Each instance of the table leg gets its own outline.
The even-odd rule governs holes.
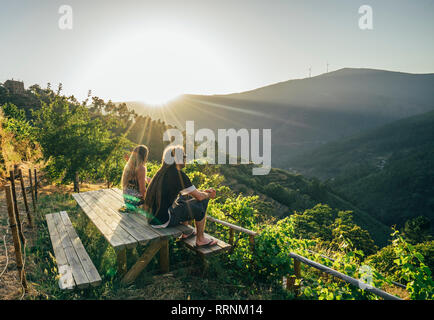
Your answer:
[[[162,242],[160,252],[160,268],[162,273],[168,273],[169,271],[169,240],[162,240]]]
[[[117,252],[117,263],[118,273],[119,275],[123,275],[126,273],[127,267],[126,249],[124,248]]]
[[[157,240],[153,242],[152,242],[143,254],[138,260],[125,275],[122,280],[121,282],[125,284],[128,284],[134,281],[139,275],[144,268],[148,265],[151,260],[161,248],[162,244],[165,240]]]

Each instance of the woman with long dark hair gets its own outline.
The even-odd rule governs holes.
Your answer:
[[[206,190],[197,190],[188,177],[182,170],[185,166],[185,155],[183,146],[169,146],[164,150],[161,166],[152,179],[147,190],[144,201],[144,208],[149,217],[149,224],[155,228],[162,228],[175,226],[181,224],[186,224],[191,220],[195,219],[196,233],[183,234],[182,238],[187,238],[196,235],[196,246],[201,247],[215,245],[217,240],[205,238],[204,233],[206,218],[205,217],[209,199],[215,198],[216,194],[215,190],[211,188]]]

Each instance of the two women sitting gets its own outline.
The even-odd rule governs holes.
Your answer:
[[[169,146],[164,151],[160,168],[151,180],[146,175],[146,165],[148,154],[148,147],[139,144],[133,151],[124,169],[122,180],[122,184],[126,208],[133,210],[144,210],[148,218],[149,224],[154,228],[161,228],[172,227],[182,224],[187,225],[190,220],[195,220],[196,231],[181,236],[187,238],[196,235],[196,247],[202,247],[216,245],[216,240],[205,238],[204,233],[206,219],[206,212],[209,199],[215,198],[217,192],[213,189],[201,190],[196,189],[184,171],[186,157],[183,146]]]

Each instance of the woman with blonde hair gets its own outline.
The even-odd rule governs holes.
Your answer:
[[[161,166],[150,182],[144,201],[144,208],[149,218],[149,224],[155,228],[163,228],[175,226],[181,224],[186,224],[191,220],[195,219],[196,232],[185,234],[181,237],[186,238],[196,235],[196,246],[200,247],[216,245],[216,240],[205,238],[204,233],[206,218],[205,217],[209,199],[215,198],[216,194],[215,190],[211,188],[206,190],[197,190],[188,177],[182,170],[185,166],[185,155],[183,146],[168,146],[164,152]]]
[[[126,209],[134,211],[144,203],[144,199],[146,192],[146,183],[149,183],[150,179],[146,177],[147,171],[146,164],[149,152],[148,148],[144,145],[137,145],[132,152],[124,168],[121,181]]]

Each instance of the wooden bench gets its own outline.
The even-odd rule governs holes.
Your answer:
[[[85,288],[91,286],[98,286],[101,282],[101,278],[97,270],[91,260],[70,221],[67,212],[63,211],[57,213],[47,214],[46,217],[47,224],[60,276],[59,285],[61,289]]]

